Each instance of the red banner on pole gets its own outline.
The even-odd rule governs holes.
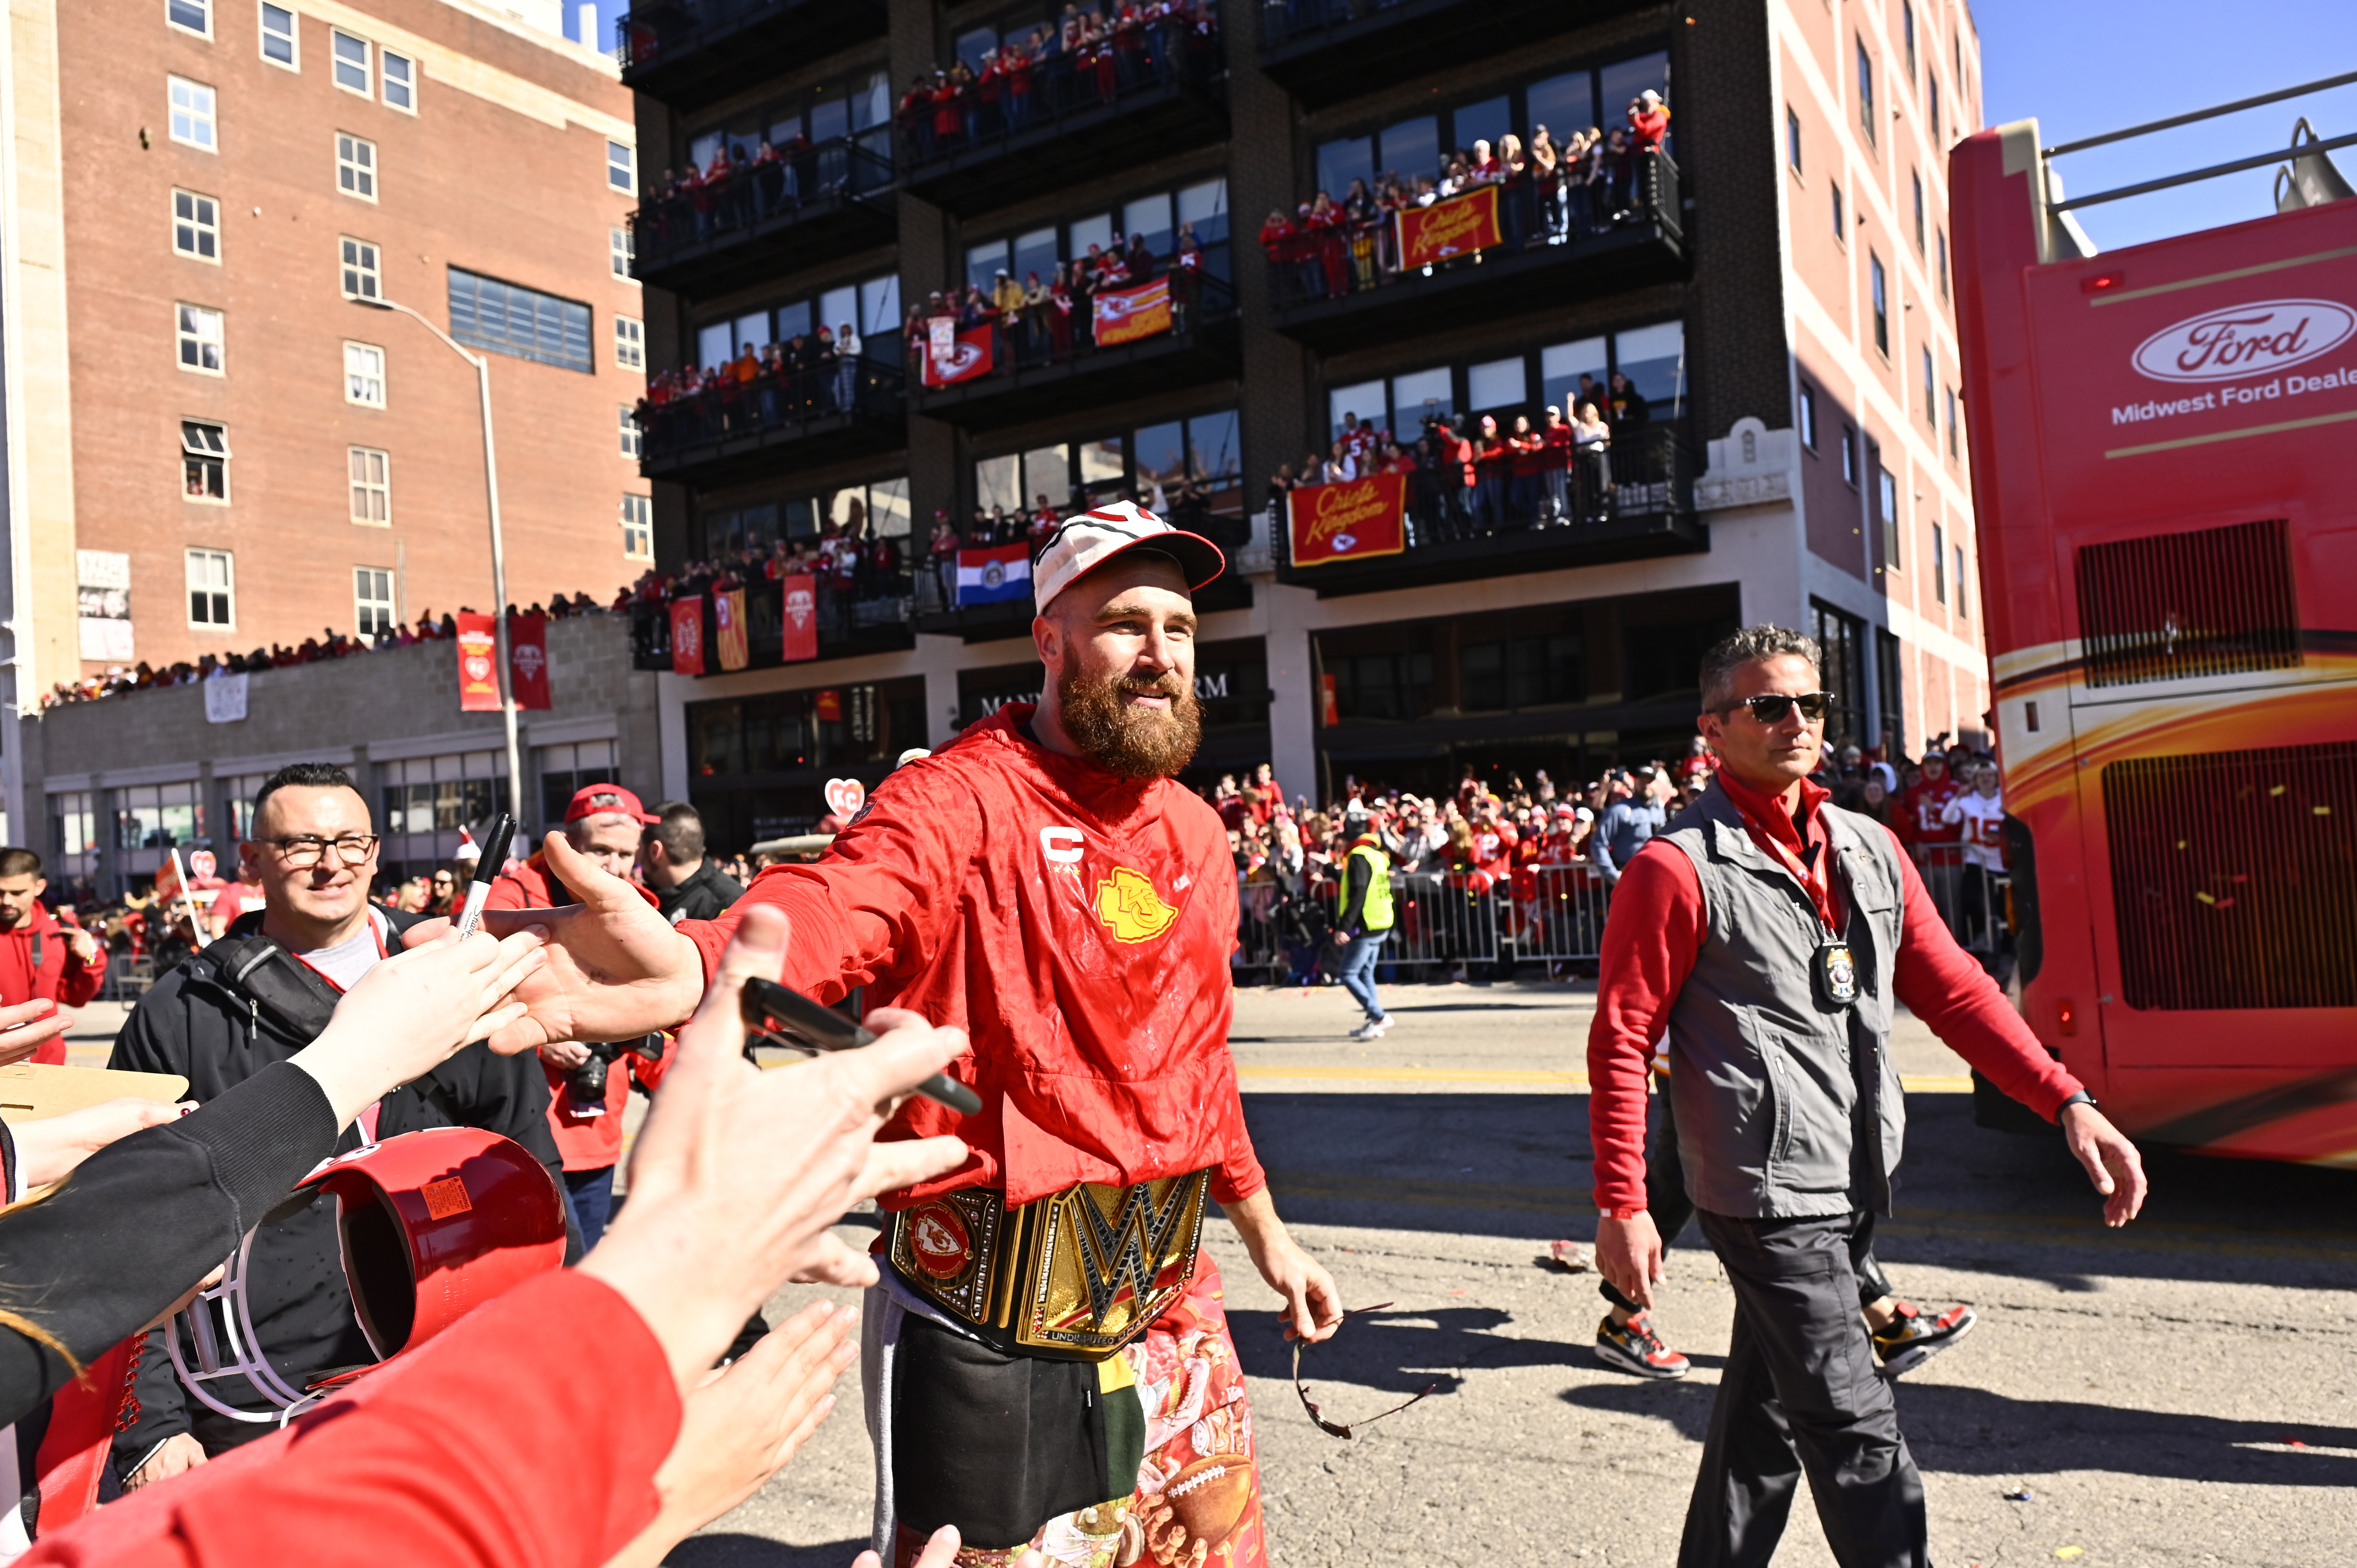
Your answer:
[[[1291,562],[1298,567],[1405,553],[1406,479],[1403,474],[1383,474],[1361,479],[1295,489],[1287,497]]]
[[[704,598],[700,594],[690,597],[673,601],[670,606],[672,660],[673,672],[683,675],[702,675],[705,670],[703,628]]]
[[[782,593],[782,625],[781,660],[788,662],[813,660],[819,656],[815,611],[815,578],[810,575],[785,575],[780,582]]]
[[[1501,242],[1497,186],[1483,186],[1469,193],[1425,208],[1406,207],[1396,213],[1402,270],[1420,267],[1494,246]]]
[[[994,328],[986,324],[959,332],[946,351],[930,343],[924,362],[923,382],[927,387],[937,389],[976,378],[990,371],[994,356]]]
[[[1094,339],[1098,347],[1112,347],[1172,330],[1173,319],[1168,274],[1148,283],[1125,289],[1097,293],[1092,299]]]
[[[511,687],[519,710],[546,710],[552,707],[552,689],[546,649],[546,618],[544,614],[514,617],[509,621]]]
[[[493,616],[477,612],[463,612],[456,615],[461,712],[500,712],[501,697],[497,676],[496,634]]]
[[[719,665],[724,671],[731,671],[745,669],[749,661],[748,636],[745,622],[745,590],[740,587],[716,593],[714,598],[716,640]]]

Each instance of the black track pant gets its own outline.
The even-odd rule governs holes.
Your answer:
[[[1730,1346],[1684,1527],[1678,1568],[1765,1568],[1773,1557],[1804,1471],[1826,1537],[1840,1568],[1928,1568],[1928,1528],[1921,1478],[1900,1434],[1891,1387],[1881,1378],[1858,1310],[1857,1272],[1870,1246],[1873,1218],[1864,1212],[1826,1219],[1749,1220],[1703,1212],[1700,1224],[1732,1283],[1737,1300]]]

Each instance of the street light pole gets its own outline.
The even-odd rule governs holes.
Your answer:
[[[478,376],[493,578],[496,671],[504,724],[510,810],[519,822],[529,821],[523,806],[517,708],[513,691],[505,581],[503,536],[496,467],[489,358],[468,350],[419,311],[390,300],[354,295],[351,302],[370,308],[401,313],[417,321],[474,368]]]

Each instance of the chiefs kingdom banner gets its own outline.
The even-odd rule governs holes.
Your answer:
[[[1396,215],[1402,269],[1418,268],[1494,246],[1501,242],[1497,187],[1485,185],[1469,193],[1427,207],[1401,209]]]
[[[928,387],[938,389],[979,377],[990,370],[994,356],[994,328],[986,324],[958,332],[945,351],[941,346],[929,342],[924,360],[922,382]]]
[[[818,656],[815,608],[815,578],[808,575],[793,575],[780,578],[782,618],[781,661],[789,662],[813,660]]]
[[[492,615],[478,612],[460,612],[456,618],[462,712],[497,712],[501,710],[501,696],[497,675],[496,632]]]
[[[1095,343],[1100,347],[1117,346],[1171,330],[1174,326],[1168,274],[1148,283],[1124,289],[1097,293],[1092,300]]]
[[[672,602],[669,607],[673,669],[675,673],[693,676],[704,674],[705,668],[704,643],[704,596],[697,595]]]
[[[1401,474],[1385,474],[1355,480],[1297,488],[1287,495],[1290,559],[1297,567],[1402,553],[1405,547],[1406,477]]]

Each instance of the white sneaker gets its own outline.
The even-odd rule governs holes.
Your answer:
[[[1382,1019],[1369,1020],[1351,1032],[1351,1038],[1363,1041],[1379,1038],[1388,1032],[1393,1020],[1387,1015]]]

